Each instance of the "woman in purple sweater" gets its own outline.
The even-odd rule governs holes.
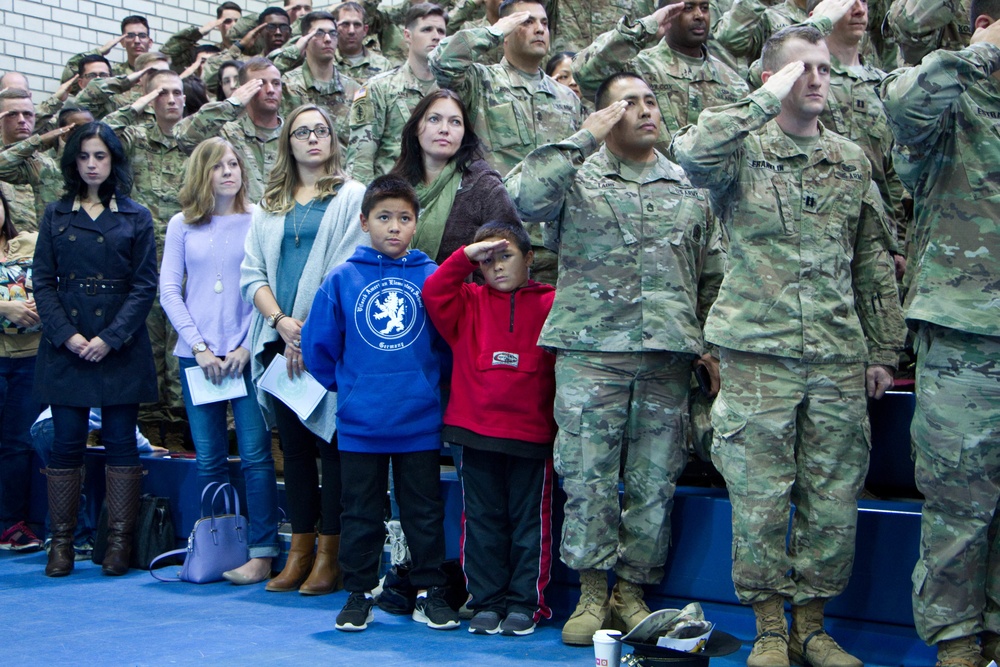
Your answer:
[[[215,137],[200,143],[190,157],[179,197],[183,210],[169,221],[160,276],[161,305],[179,334],[174,353],[179,359],[183,395],[196,450],[200,485],[228,481],[227,402],[232,404],[249,514],[249,562],[223,575],[237,585],[263,582],[270,576],[272,561],[279,553],[276,476],[271,451],[271,437],[258,406],[250,371],[249,331],[253,307],[240,297],[240,266],[244,256],[244,242],[251,223],[251,207],[246,199],[247,179],[242,160],[226,140]],[[197,366],[212,385],[219,385],[227,378],[241,378],[247,390],[244,397],[194,405],[187,370]]]

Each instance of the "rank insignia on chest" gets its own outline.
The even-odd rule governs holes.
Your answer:
[[[864,111],[866,108],[866,101],[862,99],[856,99],[854,106],[856,110],[860,111]]]
[[[808,193],[804,193],[803,198],[803,210],[812,213],[816,213],[817,209],[818,199],[816,195]]]

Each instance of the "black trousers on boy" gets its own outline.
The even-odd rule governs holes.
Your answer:
[[[471,599],[468,606],[474,611],[495,611],[502,617],[513,612],[525,613],[536,622],[542,617],[551,618],[551,611],[545,602],[544,591],[551,577],[552,545],[551,511],[554,474],[552,458],[534,459],[464,446],[461,460],[464,506],[463,566]]]
[[[401,526],[407,541],[412,561],[409,577],[411,583],[417,590],[444,585],[447,580],[441,568],[445,555],[444,510],[440,492],[439,449],[419,452],[382,454],[340,451],[344,510],[341,517],[341,543],[339,558],[343,574],[345,590],[349,592],[369,592],[378,585],[378,569],[385,541],[384,511],[388,484],[389,463],[391,458],[395,493],[399,509]]]

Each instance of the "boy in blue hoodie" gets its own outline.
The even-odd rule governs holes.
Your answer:
[[[337,630],[362,631],[373,618],[372,590],[378,585],[378,568],[385,538],[383,516],[391,458],[401,523],[412,556],[410,582],[419,590],[412,618],[435,629],[458,629],[458,616],[445,599],[443,505],[439,490],[439,458],[442,409],[439,385],[444,344],[427,317],[421,295],[422,284],[437,266],[425,253],[408,247],[416,229],[419,202],[412,186],[396,175],[377,177],[366,189],[361,208],[361,225],[371,238],[371,247],[359,246],[352,257],[329,273],[317,293],[302,332],[302,353],[309,372],[329,390],[338,392],[337,429],[342,466],[343,504],[340,563],[349,598],[336,619]]]

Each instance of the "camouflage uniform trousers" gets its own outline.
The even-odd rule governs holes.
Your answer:
[[[685,433],[692,355],[666,352],[617,353],[557,351],[555,417],[559,430],[554,449],[554,465],[563,480],[566,499],[560,558],[572,569],[614,569],[617,575],[635,583],[654,584],[661,582],[671,534],[670,517],[676,484],[686,462]],[[624,484],[624,500],[620,506],[618,488],[620,471]]]
[[[929,644],[988,631],[1000,633],[1000,521],[997,510],[1000,499],[1000,337],[977,335],[924,323],[917,334],[916,409],[911,426],[917,486],[926,497],[922,510],[920,556],[913,573],[913,612],[918,635]]]
[[[178,340],[178,335],[161,305],[158,290],[157,297],[154,301],[146,321],[147,330],[150,340],[156,370],[159,401],[155,403],[142,405],[138,421],[145,423],[166,422],[186,424],[180,372],[179,361],[173,353]],[[157,224],[156,233],[158,263],[162,265],[162,259],[165,236],[165,226]]]
[[[720,349],[722,387],[711,412],[714,431],[713,461],[727,482],[733,517],[733,581],[740,602],[750,605],[779,593],[799,606],[813,599],[829,599],[841,593],[848,583],[854,559],[858,496],[868,470],[870,434],[863,363],[808,363],[795,359]],[[789,534],[789,514],[793,502],[796,509]]]

